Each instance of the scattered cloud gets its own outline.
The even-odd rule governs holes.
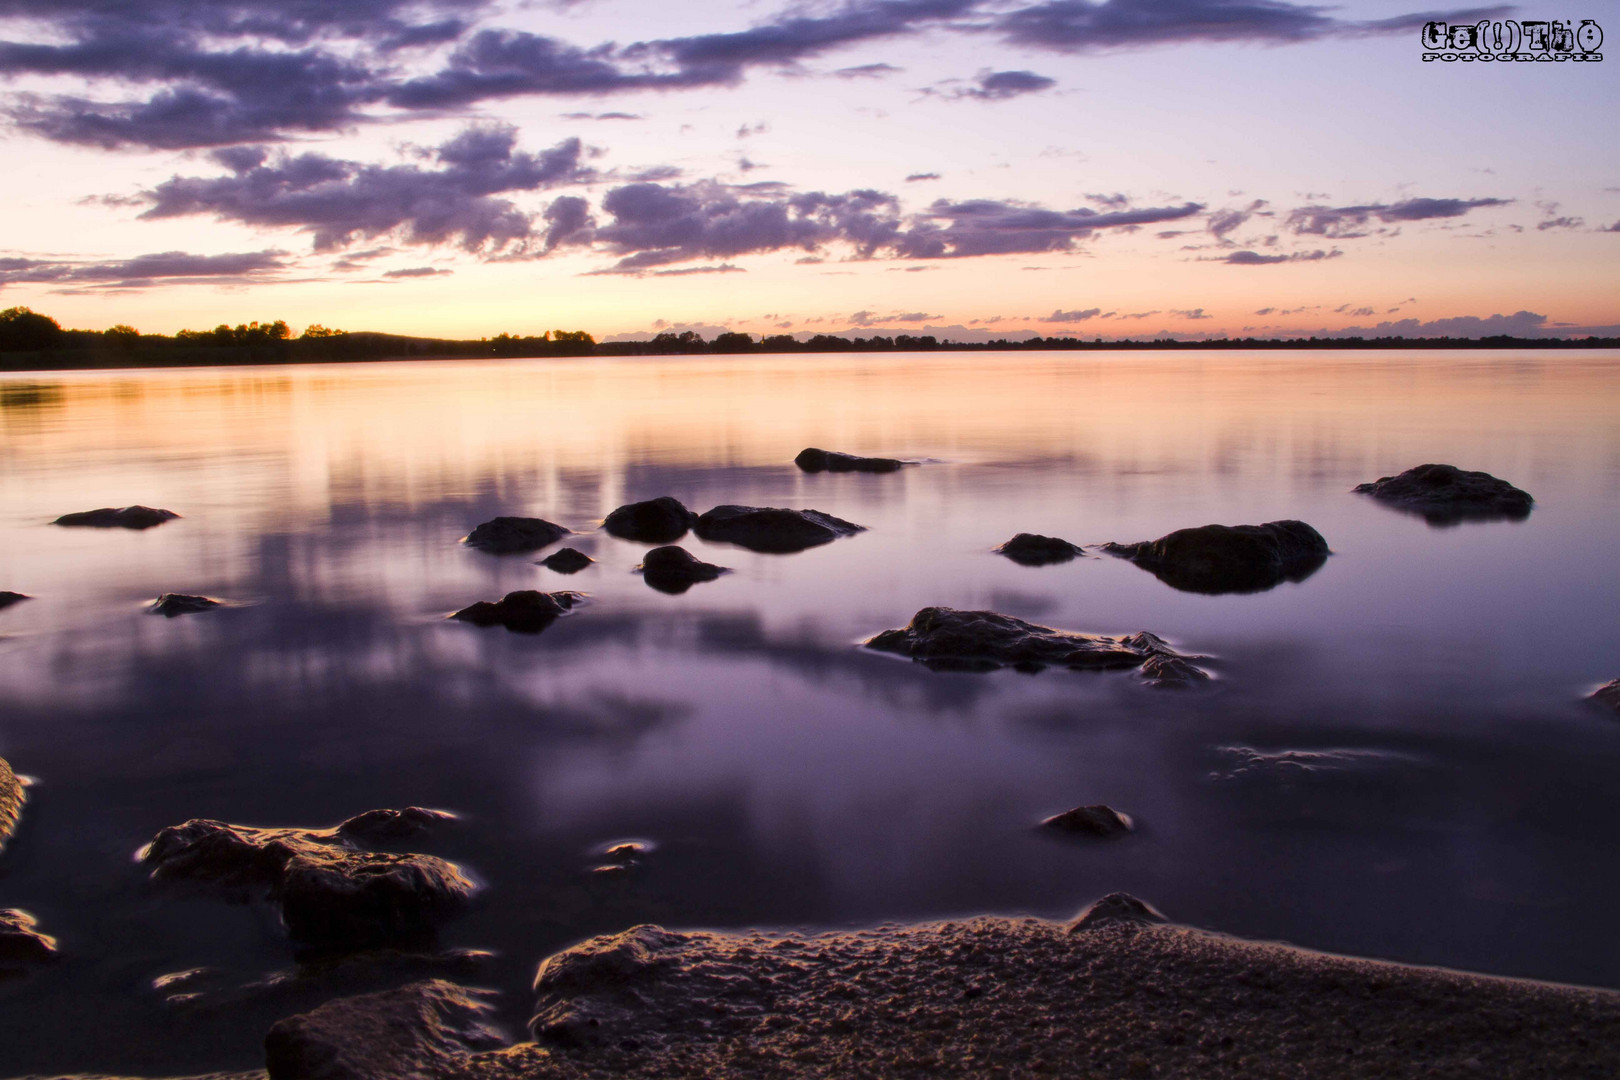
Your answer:
[[[403,279],[450,275],[454,271],[447,269],[424,266],[385,271],[381,276],[386,279]]]
[[[238,284],[271,279],[287,268],[284,251],[266,250],[257,252],[199,255],[176,251],[142,255],[130,259],[94,262],[20,257],[0,258],[0,287],[13,284],[55,284],[69,286],[130,289],[180,283],[205,284]]]
[[[839,77],[847,79],[866,78],[879,78],[893,74],[900,73],[903,69],[887,63],[873,63],[838,69],[833,74]]]
[[[201,214],[249,225],[293,227],[312,234],[316,250],[336,249],[359,237],[397,236],[401,241],[416,244],[456,243],[469,251],[521,249],[534,239],[534,216],[497,194],[533,190],[588,179],[593,173],[581,163],[580,140],[568,139],[537,155],[517,150],[514,127],[486,126],[467,129],[431,152],[439,167],[364,165],[311,152],[295,156],[263,147],[239,147],[217,151],[211,156],[229,172],[221,177],[173,177],[142,194],[148,207],[141,216],[153,220]]]
[[[1101,309],[1095,307],[1090,309],[1065,311],[1055,309],[1051,315],[1041,318],[1037,321],[1045,323],[1072,323],[1088,320],[1101,315]]]
[[[1299,208],[1290,212],[1285,221],[1285,228],[1297,235],[1318,235],[1333,239],[1353,239],[1369,235],[1371,220],[1391,223],[1459,217],[1476,208],[1509,205],[1514,200],[1497,198],[1460,199],[1456,198],[1414,198],[1391,204],[1371,204],[1341,207],[1314,205]]]
[[[1046,90],[1056,85],[1056,80],[1027,70],[992,71],[986,70],[978,73],[971,86],[959,87],[944,91],[935,91],[950,99],[975,99],[985,101],[998,101]]]
[[[919,182],[924,181],[937,180],[941,178],[941,174],[933,172],[925,172],[921,173],[914,173],[905,177],[905,182]]]
[[[1198,320],[1214,318],[1206,313],[1204,308],[1201,307],[1193,309],[1172,309],[1168,314],[1179,316],[1191,320]]]
[[[1341,256],[1342,252],[1337,249],[1326,251],[1318,249],[1287,254],[1266,255],[1250,250],[1237,251],[1216,260],[1229,265],[1252,266],[1279,264],[1283,263],[1320,261]]]
[[[561,114],[564,119],[578,121],[585,120],[608,121],[616,120],[629,121],[635,121],[645,119],[643,114],[613,111],[615,112],[590,113],[586,112],[573,112]]]

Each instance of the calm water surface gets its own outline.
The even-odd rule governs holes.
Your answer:
[[[487,887],[440,945],[495,952],[468,980],[503,989],[508,1026],[520,1031],[534,962],[578,938],[650,920],[678,926],[840,926],[988,911],[1064,917],[1102,893],[1123,888],[1189,923],[1354,954],[1620,987],[1620,942],[1611,913],[1620,878],[1620,725],[1580,699],[1620,671],[1620,358],[1613,353],[1390,353],[1056,354],[427,363],[7,376],[0,380],[0,586],[36,597],[0,612],[0,755],[36,781],[20,837],[0,860],[0,905],[28,908],[63,945],[60,965],[0,984],[0,1076],[37,1070],[172,1071],[257,1066],[268,1023],[336,994],[403,981],[396,969],[299,967],[270,910],[153,886],[131,856],[162,827],[200,816],[247,824],[326,826],[367,808],[419,804],[457,811],[457,825],[414,846],[465,864]],[[1113,634],[1148,629],[1212,660],[1219,681],[1194,693],[1157,692],[1117,673],[943,674],[856,647],[928,605],[992,609],[1052,626]],[[1183,526],[1302,518],[1324,533],[1335,553],[1313,577],[1258,594],[1210,596],[1178,592],[1128,563],[1103,557],[1029,570],[988,552],[1020,530],[1086,543],[1148,539]],[[687,549],[736,572],[675,597],[651,590],[632,571],[646,548],[592,530],[614,506],[666,494],[700,511],[721,503],[820,508],[870,531],[792,556],[766,555],[686,537]],[[1536,495],[1530,520],[1437,527],[1348,493],[1351,486],[1431,460],[1497,473]],[[473,526],[498,514],[536,515],[568,525],[597,564],[571,577],[457,544]],[[444,621],[445,612],[520,588],[584,590],[592,602],[536,637]],[[1101,847],[1056,843],[1029,827],[1055,811],[1101,801],[1135,815],[1138,834]],[[791,461],[805,445],[930,460],[894,476],[802,474]],[[185,517],[145,533],[51,527],[60,513],[134,503],[173,508]],[[658,844],[643,866],[619,880],[590,875],[594,847],[628,837]],[[236,600],[231,608],[169,621],[143,608],[167,590]],[[176,1007],[151,987],[158,975],[203,966],[197,1001]],[[1339,752],[1309,770],[1243,762],[1289,752]]]

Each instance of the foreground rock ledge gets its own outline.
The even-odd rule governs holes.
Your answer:
[[[1145,631],[1117,638],[1054,629],[990,611],[967,611],[931,606],[918,611],[906,627],[882,632],[864,643],[867,648],[907,656],[935,670],[962,671],[988,671],[1007,666],[1030,673],[1051,666],[1081,670],[1138,669],[1144,679],[1157,685],[1179,685],[1208,680],[1208,674],[1190,663],[1192,659],[1172,650],[1161,638]]]
[[[709,510],[698,518],[694,531],[703,540],[732,543],[756,551],[770,553],[793,553],[863,531],[864,527],[820,511],[734,505],[722,505]]]
[[[461,1080],[582,1080],[586,1078],[879,1077],[989,1076],[1295,1078],[1466,1076],[1594,1078],[1620,1075],[1620,994],[1325,955],[1159,923],[1159,913],[1132,897],[1114,893],[1070,923],[1024,918],[988,918],[828,934],[674,932],[650,925],[590,940],[550,958],[539,968],[533,1032],[541,1042],[460,1059],[446,1075]]]
[[[143,530],[157,526],[171,520],[178,519],[180,515],[170,510],[134,505],[121,508],[104,508],[67,514],[55,519],[53,524],[69,527],[120,528]]]
[[[1129,560],[1179,591],[1212,594],[1266,591],[1282,583],[1303,581],[1321,567],[1330,553],[1326,540],[1311,526],[1298,520],[1281,520],[1258,525],[1225,526],[1216,524],[1177,530],[1156,540],[1128,544],[1110,543],[1101,546],[1107,553]]]
[[[1352,491],[1369,495],[1392,507],[1422,516],[1432,525],[1450,525],[1466,520],[1523,520],[1529,516],[1534,500],[1528,493],[1501,479],[1484,472],[1463,470],[1448,464],[1423,464],[1401,473],[1358,485]]]

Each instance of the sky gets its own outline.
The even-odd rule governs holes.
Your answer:
[[[80,329],[126,324],[150,334],[253,320],[450,337],[583,329],[608,340],[690,329],[715,334],[911,333],[953,338],[1347,335],[1620,334],[1620,56],[1587,62],[1424,62],[1423,26],[1581,19],[1620,35],[1612,5],[1573,0],[1555,7],[1414,7],[1404,0],[1352,0],[1332,7],[1277,0],[744,0],[0,0],[0,307],[27,306]]]

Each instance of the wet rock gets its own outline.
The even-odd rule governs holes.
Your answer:
[[[1466,520],[1524,520],[1530,515],[1534,500],[1528,493],[1488,473],[1463,470],[1448,464],[1424,464],[1398,474],[1358,485],[1352,491],[1369,495],[1391,507],[1424,517],[1433,526],[1451,525]]]
[[[6,759],[0,758],[0,854],[3,854],[18,826],[23,806],[26,800],[26,791],[22,780],[16,776]]]
[[[1040,566],[1067,562],[1084,554],[1082,548],[1063,539],[1036,534],[1020,533],[993,550],[1022,565],[1029,566]]]
[[[1168,922],[1167,918],[1153,906],[1125,892],[1115,892],[1107,895],[1087,907],[1069,927],[1071,933],[1096,929],[1103,926],[1125,924],[1143,925]]]
[[[1175,682],[1209,678],[1186,657],[1173,651],[1160,637],[1144,632],[1118,638],[1053,629],[990,611],[961,611],[940,606],[920,609],[906,627],[880,633],[864,643],[867,648],[907,656],[935,670],[964,671],[990,671],[1004,666],[1031,673],[1052,666],[1081,670],[1137,668],[1148,682]]]
[[[501,516],[479,525],[463,540],[468,546],[496,554],[528,552],[544,547],[571,533],[569,529],[543,519]]]
[[[1072,836],[1102,839],[1117,839],[1129,834],[1135,826],[1130,817],[1102,803],[1077,807],[1046,819],[1040,823],[1040,828],[1051,832]]]
[[[9,591],[0,591],[0,610],[22,601],[32,599],[28,595]]]
[[[360,851],[351,841],[384,826],[372,811],[366,824],[346,833],[342,829],[260,828],[196,819],[162,830],[140,855],[155,879],[209,884],[235,899],[269,898],[279,905],[290,936],[303,944],[346,949],[424,937],[461,910],[476,888],[455,864],[429,855]],[[410,812],[401,812],[400,823],[410,819]]]
[[[491,1022],[493,993],[437,979],[413,983],[396,989],[333,1000],[310,1012],[276,1022],[265,1038],[266,1066],[270,1080],[432,1080],[446,1075],[471,1054],[504,1046],[509,1042]]]
[[[1590,695],[1588,699],[1613,711],[1616,715],[1620,717],[1620,679],[1616,679],[1604,685]]]
[[[564,547],[538,562],[553,571],[565,574],[575,574],[596,561],[574,547]]]
[[[381,809],[364,812],[341,823],[336,831],[346,837],[365,843],[389,843],[409,838],[436,827],[456,820],[456,815],[449,812],[418,807],[409,807],[402,809]]]
[[[221,606],[221,601],[206,596],[166,593],[159,596],[150,607],[151,612],[171,618],[186,614],[205,612]]]
[[[602,858],[611,863],[630,864],[649,854],[653,845],[643,841],[627,841],[609,846],[602,850]]]
[[[1213,525],[1178,530],[1158,539],[1131,544],[1109,543],[1101,546],[1106,553],[1130,560],[1179,591],[1211,594],[1266,591],[1282,583],[1303,581],[1322,566],[1330,552],[1327,543],[1315,529],[1301,521],[1285,520],[1258,525],[1223,526]]]
[[[641,925],[614,935],[594,938],[551,956],[539,966],[534,983],[536,1011],[528,1026],[536,1041],[564,1046],[587,1045],[608,1034],[603,1023],[628,1019],[641,1006],[636,987],[653,980],[677,963],[673,955],[685,943],[683,936],[653,925]]]
[[[53,524],[70,527],[119,528],[142,530],[157,526],[180,517],[177,513],[164,509],[159,509],[138,505],[119,508],[106,508],[67,514],[55,519]]]
[[[802,470],[808,472],[851,472],[886,473],[898,471],[903,468],[905,463],[897,459],[878,457],[865,457],[815,448],[806,448],[795,457],[795,464]]]
[[[818,511],[724,505],[713,508],[700,516],[695,526],[696,534],[704,540],[732,543],[755,551],[770,553],[793,553],[863,531],[864,527]]]
[[[17,909],[0,909],[0,971],[10,972],[23,970],[55,959],[57,952],[57,939],[37,931],[37,920],[30,913]]]
[[[549,627],[557,618],[571,610],[583,600],[583,594],[570,591],[547,593],[531,590],[520,590],[509,593],[499,602],[481,601],[452,614],[449,618],[472,623],[478,626],[502,626],[511,631],[523,633],[538,633]]]
[[[695,583],[711,581],[728,572],[728,568],[701,561],[679,546],[664,546],[647,551],[642,564],[636,568],[650,587],[669,594],[685,593]]]
[[[618,538],[645,543],[668,544],[684,536],[698,519],[698,515],[672,497],[666,496],[621,506],[608,515],[603,524],[605,531]]]

